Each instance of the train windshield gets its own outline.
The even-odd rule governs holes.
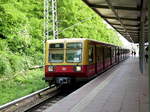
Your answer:
[[[56,43],[54,44],[50,44],[49,47],[49,62],[54,62],[59,63],[64,61],[64,44],[62,43]]]
[[[67,43],[66,48],[67,48],[66,53],[66,61],[68,62],[72,62],[70,63],[75,62],[81,62],[82,58],[82,43]]]

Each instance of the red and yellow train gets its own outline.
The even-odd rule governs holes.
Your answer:
[[[118,46],[113,46],[115,45],[108,44],[93,40],[80,38],[75,38],[77,39],[65,39],[49,40],[46,42],[46,46],[45,53],[46,53],[45,58],[45,80],[50,83],[52,82],[58,84],[67,84],[72,82],[70,81],[80,81],[87,80],[92,78],[111,67],[116,64],[117,64],[123,60],[127,59],[129,56],[129,49],[125,49]]]

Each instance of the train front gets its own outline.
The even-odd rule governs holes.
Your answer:
[[[79,79],[79,80],[85,77],[86,75],[86,67],[84,67],[83,62],[83,58],[84,54],[83,51],[84,41],[79,39],[60,39],[56,40],[50,40],[46,42],[46,47],[45,54],[46,52],[45,63],[45,80],[50,83],[62,84],[66,84],[70,83]]]

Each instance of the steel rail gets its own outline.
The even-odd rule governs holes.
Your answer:
[[[43,89],[37,91],[33,93],[26,96],[20,98],[13,101],[0,106],[0,110],[1,112],[5,112],[5,111],[9,112],[9,110],[14,111],[18,111],[20,112],[25,111],[44,101],[56,95],[57,94],[59,93],[57,91],[59,87],[57,87],[53,85],[51,87],[47,87]]]

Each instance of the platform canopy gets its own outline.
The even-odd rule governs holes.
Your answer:
[[[146,42],[148,41],[147,37],[148,33],[147,34],[148,26],[147,17],[148,13],[147,8],[147,1],[145,0],[82,0],[99,15],[103,18],[117,31],[124,37],[129,41],[135,43],[139,43],[141,35],[141,29],[145,30],[144,31],[144,41]],[[141,28],[141,22],[145,23],[144,24],[144,28],[145,29]]]

